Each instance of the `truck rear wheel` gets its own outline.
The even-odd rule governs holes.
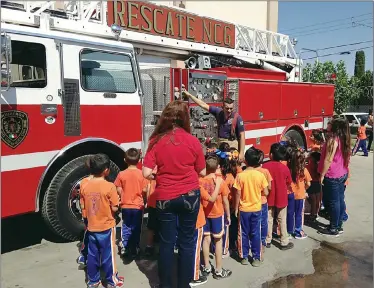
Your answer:
[[[305,145],[304,140],[302,136],[298,131],[292,129],[288,131],[287,131],[285,135],[286,138],[289,138],[293,140],[297,143],[299,147],[303,147],[304,149],[306,148]]]
[[[59,236],[67,240],[74,241],[79,240],[84,229],[84,226],[79,203],[79,199],[80,181],[89,175],[89,171],[85,164],[91,155],[86,155],[77,158],[69,162],[58,171],[52,180],[44,196],[42,207],[42,216],[50,229]],[[111,161],[110,174],[107,180],[113,182],[119,172],[119,168]]]

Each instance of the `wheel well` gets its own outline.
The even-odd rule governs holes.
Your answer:
[[[107,154],[112,161],[118,166],[120,170],[124,170],[126,168],[126,164],[124,161],[124,152],[121,148],[110,143],[98,140],[89,141],[78,144],[65,151],[61,156],[56,159],[48,169],[40,186],[39,195],[37,195],[36,210],[40,210],[39,207],[41,208],[44,197],[46,191],[51,181],[58,171],[65,165],[72,160],[78,157],[86,155],[99,153],[103,153]]]
[[[307,149],[307,144],[306,137],[305,133],[301,127],[297,126],[292,126],[290,127],[289,127],[287,131],[283,134],[285,134],[290,131],[293,130],[298,132],[301,136],[303,140],[305,149]]]

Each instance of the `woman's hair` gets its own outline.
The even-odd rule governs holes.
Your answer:
[[[164,109],[150,138],[150,142],[149,144],[148,151],[151,150],[154,145],[164,136],[175,128],[178,127],[183,129],[189,133],[191,132],[190,127],[190,123],[189,110],[187,104],[180,100],[169,102]]]
[[[297,149],[293,149],[292,151],[290,160],[288,165],[291,173],[292,181],[297,184],[298,179],[304,177],[305,161],[305,156],[303,152]]]
[[[332,136],[329,140],[329,142],[327,148],[327,150],[328,148],[330,153],[332,153],[333,147],[333,143],[334,139],[339,138],[340,142],[342,155],[344,160],[344,167],[348,167],[351,154],[351,138],[349,125],[347,120],[343,118],[336,118],[331,121],[331,132]]]

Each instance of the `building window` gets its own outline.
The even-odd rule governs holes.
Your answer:
[[[12,47],[12,62],[10,65],[12,83],[9,87],[41,88],[45,88],[47,84],[46,73],[46,51],[44,45],[37,43],[18,41],[13,40],[11,43]],[[2,59],[2,66],[1,68],[5,70],[5,59]]]
[[[134,93],[136,90],[136,84],[131,60],[128,55],[85,49],[81,51],[81,80],[82,88],[87,91],[122,93]]]

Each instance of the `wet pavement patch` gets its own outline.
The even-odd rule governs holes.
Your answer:
[[[315,272],[310,275],[291,275],[270,281],[263,284],[261,288],[292,288],[335,287],[358,287],[360,288],[373,287],[373,243],[365,242],[348,242],[336,244],[322,242],[320,248],[313,250],[312,256]]]

